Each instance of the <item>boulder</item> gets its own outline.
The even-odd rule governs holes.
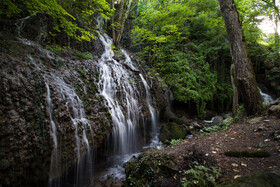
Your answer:
[[[169,122],[162,127],[160,131],[160,135],[159,137],[160,141],[164,142],[169,141],[173,139],[183,139],[189,132],[186,127],[182,125],[178,125],[177,123],[173,122]]]

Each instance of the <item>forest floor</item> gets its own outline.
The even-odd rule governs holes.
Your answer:
[[[222,131],[213,133],[208,136],[203,136],[187,139],[183,141],[179,145],[164,149],[163,151],[167,153],[170,152],[182,155],[187,153],[192,154],[192,152],[198,151],[204,154],[205,158],[210,157],[204,161],[206,165],[211,165],[220,169],[222,175],[219,180],[220,181],[236,179],[241,177],[250,175],[256,172],[265,170],[269,168],[280,169],[280,119],[274,116],[257,116],[259,117],[254,117],[235,124],[231,125],[229,129]],[[243,157],[230,157],[223,154],[228,151],[265,151],[271,154],[270,156],[261,158]]]

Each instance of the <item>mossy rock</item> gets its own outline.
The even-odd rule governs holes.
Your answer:
[[[173,139],[184,139],[189,132],[183,125],[178,125],[178,124],[173,122],[169,122],[161,128],[159,139],[164,143]]]
[[[126,180],[124,186],[162,186],[160,185],[163,179],[169,179],[174,180],[173,177],[177,172],[178,174],[178,158],[173,154],[163,154],[155,153],[151,151],[152,152],[146,152],[142,154],[134,161],[127,164],[125,169],[126,175]]]

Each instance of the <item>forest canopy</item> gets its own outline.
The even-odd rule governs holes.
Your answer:
[[[15,0],[6,0],[0,2],[0,14],[5,16],[9,18],[14,17],[21,17],[24,15],[26,16],[39,13],[48,15],[52,18],[54,25],[54,30],[58,32],[63,31],[69,36],[74,38],[80,41],[83,40],[90,41],[93,37],[91,32],[94,26],[93,21],[99,14],[105,19],[109,19],[113,11],[110,7],[109,3],[106,2],[106,0],[89,0],[85,1],[79,0]]]

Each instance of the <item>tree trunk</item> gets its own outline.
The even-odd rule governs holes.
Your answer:
[[[133,0],[125,1],[121,0],[121,4],[119,12],[119,16],[115,33],[115,37],[113,39],[114,44],[117,46],[119,45],[121,38],[122,37],[125,25],[125,23],[130,13],[138,4],[138,1],[140,0]],[[126,11],[125,13],[123,12]],[[125,3],[126,5],[125,7]]]
[[[236,77],[236,73],[234,64],[232,64],[231,67],[230,72],[231,76],[231,80],[233,89],[233,100],[232,110],[234,117],[237,113],[238,106],[239,104],[238,93],[237,82]]]
[[[113,11],[111,22],[112,20],[112,26],[113,24],[112,29],[112,34],[113,42],[115,40],[116,36],[116,32],[114,26],[115,23],[114,18],[115,14]],[[114,2],[115,4],[114,0],[112,0],[111,3],[111,8],[114,9]]]
[[[248,56],[243,33],[236,8],[234,4],[233,0],[219,0],[220,7],[225,24],[228,38],[230,46],[231,55],[234,63],[237,83],[239,95],[243,102],[246,110],[249,115],[254,114],[262,109],[262,98],[258,89],[256,82],[255,74],[254,73],[252,64]]]

